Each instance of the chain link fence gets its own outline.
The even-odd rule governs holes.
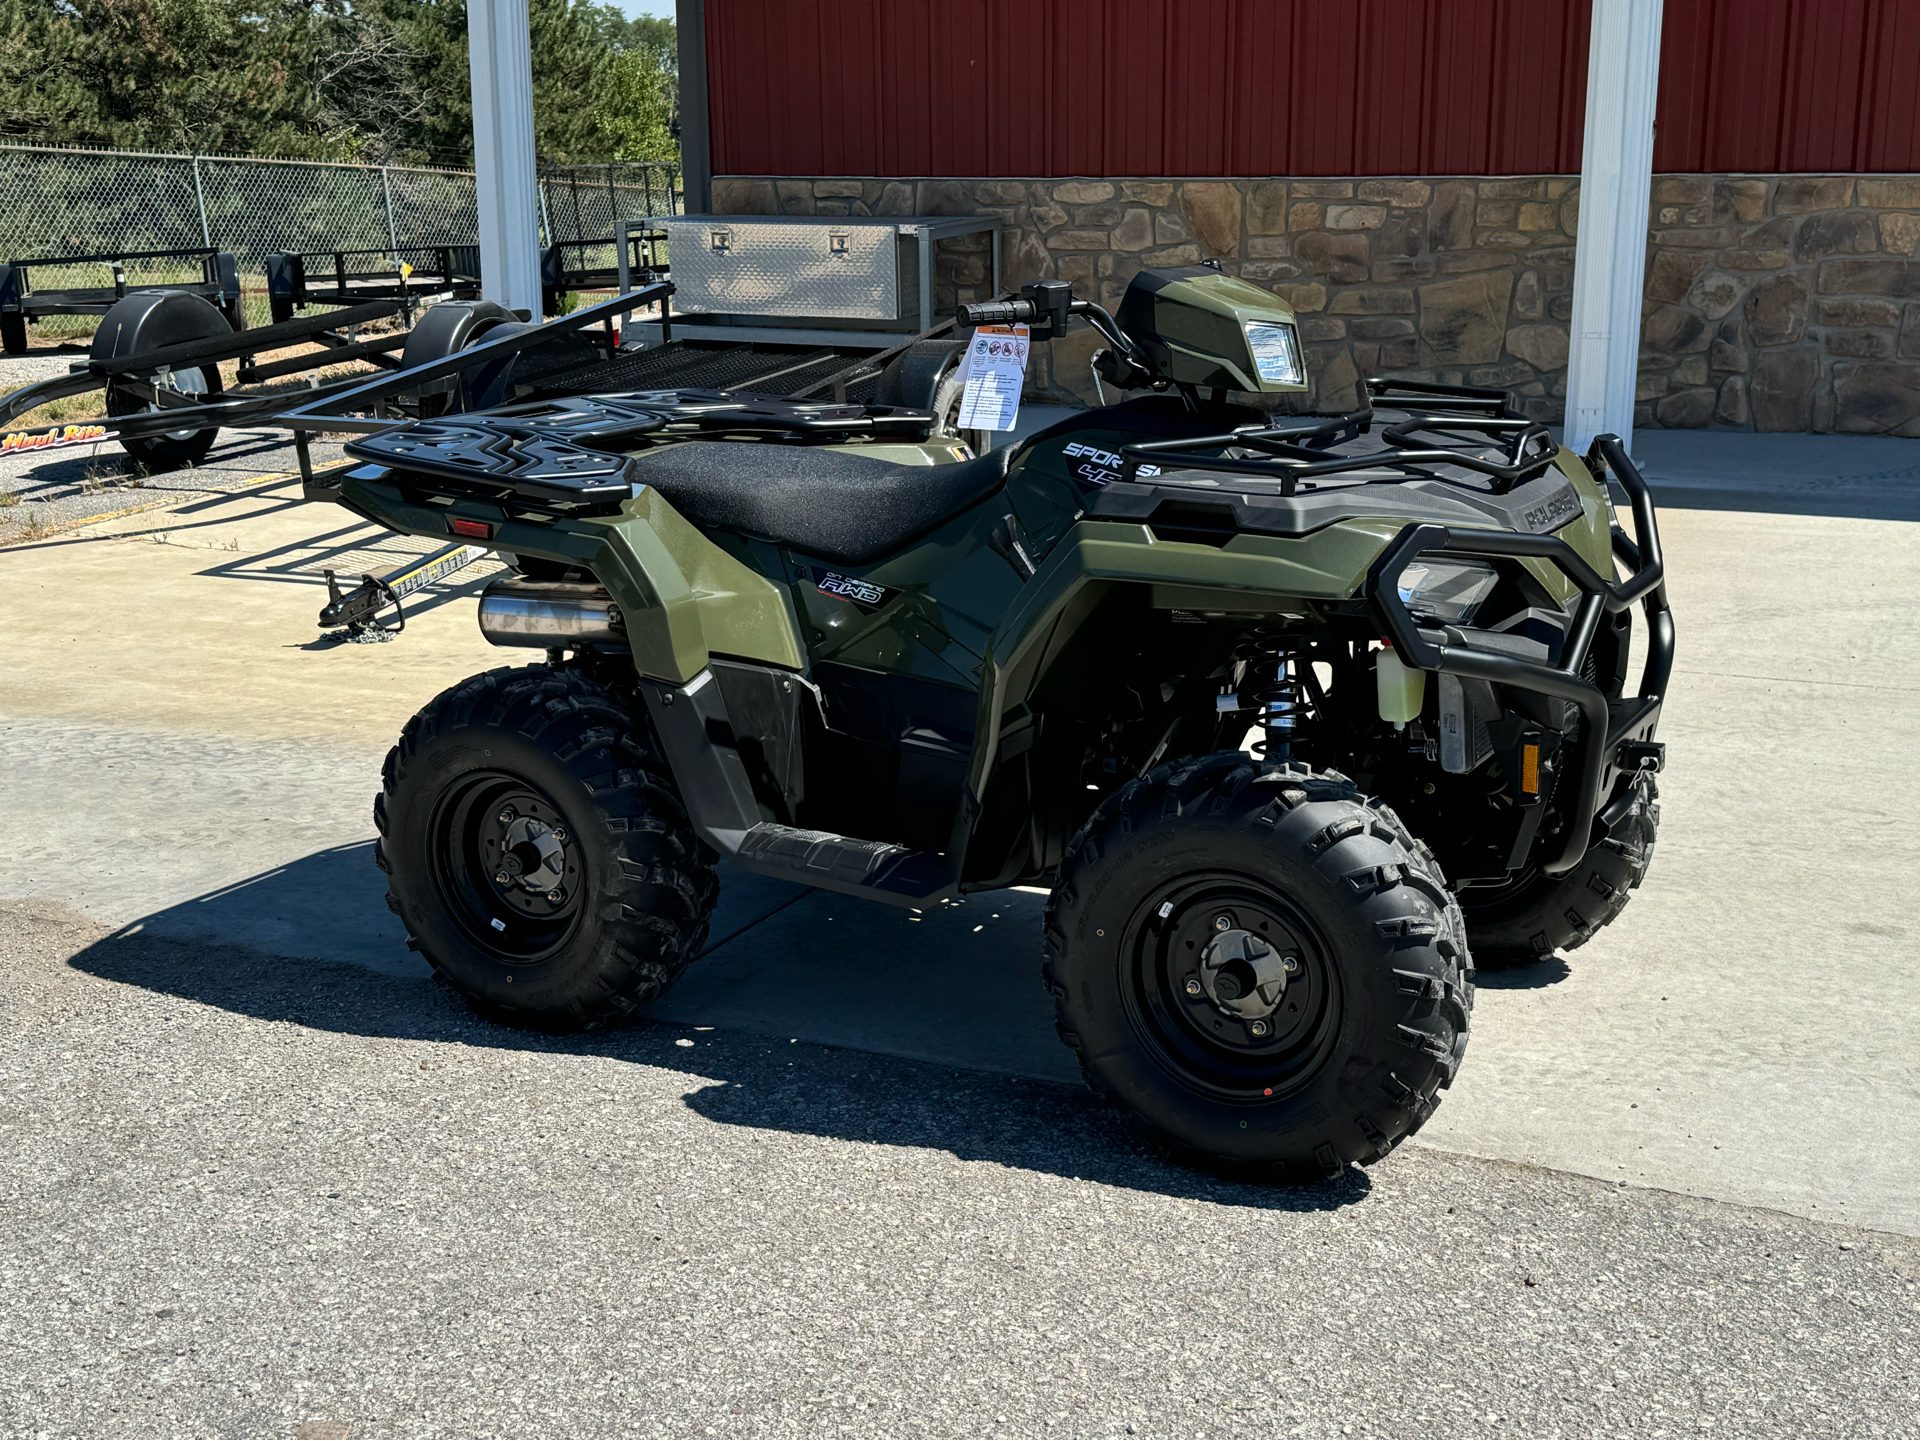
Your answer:
[[[251,324],[265,322],[264,257],[276,251],[387,250],[478,242],[474,174],[432,168],[0,145],[0,192],[16,197],[16,204],[0,208],[0,262],[213,246],[234,253],[240,264]],[[611,237],[616,220],[680,211],[678,167],[654,161],[540,166],[538,215],[542,244]],[[103,265],[35,268],[35,289],[111,284]],[[198,263],[149,259],[127,263],[129,284],[199,279]],[[37,329],[45,335],[90,334],[93,317],[45,317]],[[589,247],[588,263],[613,266],[612,246]]]

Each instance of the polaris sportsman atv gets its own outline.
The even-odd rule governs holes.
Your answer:
[[[1656,828],[1657,725],[1674,642],[1649,488],[1613,437],[1578,458],[1491,390],[1374,380],[1346,414],[1275,414],[1234,401],[1306,389],[1293,314],[1270,294],[1205,268],[1143,271],[1113,317],[1054,281],[961,313],[966,324],[1021,320],[1046,341],[1080,317],[1106,336],[1097,372],[1133,397],[976,457],[925,407],[680,389],[564,395],[418,419],[356,440],[334,498],[392,530],[490,545],[515,568],[480,599],[481,630],[497,644],[545,649],[545,662],[478,675],[427,703],[387,758],[375,811],[392,906],[433,968],[488,1016],[561,1031],[605,1025],[648,1007],[701,952],[720,882],[716,863],[904,906],[1011,885],[1047,886],[1043,978],[1088,1079],[1162,1139],[1201,1157],[1316,1173],[1381,1157],[1423,1124],[1454,1077],[1467,1040],[1475,964],[1514,964],[1582,943],[1617,914],[1647,870]],[[946,344],[919,372],[919,406],[954,392]],[[1615,524],[1608,474],[1631,499],[1635,536]],[[1629,687],[1631,614],[1644,612],[1643,665]]]

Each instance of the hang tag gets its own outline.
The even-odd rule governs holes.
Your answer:
[[[1023,325],[1010,326],[983,326],[976,331],[962,366],[964,386],[958,422],[959,428],[1010,432],[1015,426],[1029,348],[1029,327]]]

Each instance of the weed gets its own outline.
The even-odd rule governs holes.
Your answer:
[[[11,428],[25,430],[38,429],[76,419],[92,419],[99,413],[100,401],[98,395],[85,394],[53,400],[6,423]]]
[[[9,508],[20,505],[20,497],[17,492],[9,491],[0,491],[0,509]]]
[[[42,508],[38,506],[29,506],[24,520],[8,539],[15,541],[30,541],[39,539],[51,533],[55,527],[45,518]]]

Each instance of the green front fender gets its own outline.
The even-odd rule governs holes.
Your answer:
[[[994,766],[1002,716],[1034,689],[1045,655],[1057,648],[1076,615],[1110,586],[1127,583],[1151,587],[1155,607],[1254,614],[1305,612],[1313,602],[1341,600],[1357,594],[1373,562],[1404,526],[1393,520],[1363,519],[1340,522],[1304,537],[1288,538],[1242,533],[1222,547],[1158,539],[1146,524],[1081,520],[1058,543],[993,634],[986,653],[970,783],[977,797]]]
[[[994,632],[986,652],[970,783],[978,796],[995,763],[1002,717],[1034,689],[1047,655],[1056,651],[1082,611],[1111,585],[1132,584],[1150,586],[1154,608],[1251,615],[1306,613],[1316,601],[1343,601],[1360,593],[1372,565],[1408,522],[1384,517],[1346,520],[1298,538],[1239,533],[1223,547],[1158,539],[1146,524],[1081,520],[1061,539]],[[1584,466],[1564,451],[1582,503],[1583,515],[1559,533],[1588,561],[1609,574],[1606,502]],[[1554,564],[1530,558],[1520,562],[1565,606],[1577,590]]]

